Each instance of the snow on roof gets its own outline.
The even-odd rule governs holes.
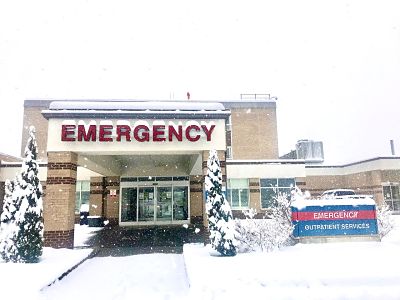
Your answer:
[[[21,162],[23,159],[24,158],[18,157],[4,153],[0,152],[0,160],[2,163],[7,162]]]
[[[99,101],[95,102],[89,101],[83,101],[79,102],[75,101],[55,101],[50,104],[49,109],[52,110],[99,110],[99,111],[103,110],[143,111],[147,110],[154,111],[222,111],[226,109],[222,103],[214,102],[171,101],[119,101],[121,102]]]
[[[375,205],[375,202],[372,198],[368,197],[364,197],[366,198],[361,198],[353,199],[355,198],[337,199],[328,199],[324,200],[320,199],[304,200],[297,200],[292,203],[292,206],[297,208],[300,209],[307,207],[314,206],[325,206],[340,205],[338,206],[347,205],[351,205],[355,206],[360,205]]]

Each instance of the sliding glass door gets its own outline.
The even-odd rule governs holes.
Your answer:
[[[139,187],[139,198],[138,196],[139,208],[138,221],[153,221],[154,219],[154,202],[155,198],[154,187]]]
[[[181,224],[189,222],[189,182],[185,180],[177,180],[182,177],[152,177],[152,182],[143,182],[143,180],[134,180],[137,178],[129,178],[129,180],[121,178],[120,219],[120,224],[133,225],[138,224],[142,225],[151,224]]]
[[[162,220],[167,221],[172,220],[172,186],[170,187],[157,187],[157,211],[156,220]]]

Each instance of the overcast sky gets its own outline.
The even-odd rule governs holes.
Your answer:
[[[150,1],[8,1],[0,0],[0,152],[18,155],[20,149],[24,99],[46,98],[67,99],[97,98],[152,99],[184,99],[188,90],[193,100],[214,99],[238,99],[241,93],[268,93],[277,97],[278,127],[280,155],[294,148],[296,141],[305,138],[324,141],[326,163],[341,163],[390,154],[390,138],[396,141],[396,154],[400,154],[400,1],[371,0],[351,1],[336,0],[222,1]]]

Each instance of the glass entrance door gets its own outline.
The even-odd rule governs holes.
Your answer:
[[[157,192],[157,206],[156,204],[157,209],[156,220],[163,221],[168,221],[172,220],[172,188],[171,186],[169,187],[158,187],[156,188]]]
[[[188,218],[188,187],[186,186],[174,186],[173,191],[173,200],[174,206],[173,219],[176,220],[187,220]]]
[[[189,213],[189,201],[190,197],[189,178],[185,176],[180,177],[151,177],[146,178],[138,177],[121,177],[120,204],[120,225],[140,225],[163,224],[181,224],[188,223],[190,218]],[[142,179],[148,179],[147,181]]]
[[[155,198],[154,191],[154,187],[139,187],[139,195],[138,200],[139,206],[138,221],[154,221],[154,202]]]
[[[121,197],[121,221],[124,222],[132,222],[136,221],[137,217],[137,188],[135,187],[131,187],[127,188],[122,188]]]

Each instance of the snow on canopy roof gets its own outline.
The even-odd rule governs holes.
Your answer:
[[[325,199],[327,200],[318,199],[306,200],[308,199],[302,200],[296,200],[292,202],[292,206],[297,208],[300,209],[307,207],[314,206],[332,206],[336,205],[340,206],[345,205],[351,205],[355,206],[360,205],[375,205],[375,201],[370,197],[366,197],[362,198],[356,198],[334,199]]]
[[[96,102],[88,101],[56,101],[50,103],[49,110],[54,110],[120,110],[139,111],[143,110],[158,111],[172,111],[176,110],[187,111],[221,111],[226,109],[222,103],[214,102],[171,101],[119,101],[121,102],[113,101],[100,101]]]

